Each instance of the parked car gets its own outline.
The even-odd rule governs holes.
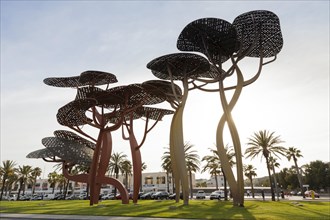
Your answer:
[[[175,199],[176,197],[176,193],[172,193],[174,194],[169,195],[169,199]],[[180,199],[183,199],[183,194],[181,191],[180,195]]]
[[[159,191],[152,195],[152,199],[156,200],[163,199],[169,199],[169,193],[165,191]]]
[[[305,197],[311,197],[312,193],[312,190],[307,190],[309,191],[305,191]],[[320,198],[319,194],[314,191],[314,194],[315,198]]]
[[[67,200],[78,200],[82,199],[78,196],[80,195],[70,195],[65,198]]]
[[[103,200],[107,200],[114,199],[114,194],[112,193],[110,194],[105,194],[100,198]]]
[[[151,199],[152,197],[151,196],[155,193],[153,192],[148,192],[140,196],[140,199],[143,199],[141,200],[146,199]]]
[[[36,194],[32,196],[30,200],[42,200],[43,199],[42,195],[38,195]]]
[[[22,195],[19,197],[19,201],[28,201],[32,198],[28,195]]]
[[[219,199],[224,198],[224,192],[219,190],[217,191],[215,191],[210,194],[210,200],[216,199],[221,200]]]
[[[43,196],[43,200],[54,200],[56,196],[55,194],[46,194]]]
[[[64,200],[64,194],[58,194],[51,200]],[[49,195],[49,194],[48,193],[48,195]],[[45,200],[45,197],[44,198]]]
[[[206,195],[204,191],[202,190],[198,190],[197,194],[196,195],[196,199],[205,199],[206,197]]]

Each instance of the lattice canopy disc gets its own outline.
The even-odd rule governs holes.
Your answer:
[[[69,140],[75,141],[82,145],[92,149],[95,149],[95,144],[92,142],[70,131],[62,130],[55,130],[54,133],[55,137],[62,138]]]
[[[124,111],[126,107],[149,105],[157,104],[165,101],[166,100],[162,97],[158,96],[149,92],[142,87],[141,84],[132,84],[125,86],[121,86],[110,89],[109,92],[110,96],[118,97],[122,97],[123,101],[122,103],[120,103],[122,111],[123,109]]]
[[[70,162],[76,164],[84,165],[89,166],[91,163],[93,156],[94,151],[90,148],[87,147],[76,141],[63,138],[55,137],[48,137],[42,139],[42,144],[55,155],[60,158],[66,161],[66,162]]]
[[[109,90],[104,90],[97,87],[83,87],[78,89],[76,97],[76,101],[78,99],[93,99],[96,101],[96,105],[102,107],[100,106],[107,107],[112,107],[117,106],[123,103],[124,103],[125,97],[120,96],[115,92],[113,92],[113,89]]]
[[[85,86],[91,86],[104,85],[117,82],[116,76],[110,73],[99,71],[86,71],[82,73],[81,72],[80,76],[66,77],[53,77],[44,79],[44,83],[51,86],[60,87],[73,87],[73,88]]]
[[[58,110],[57,116],[57,120],[59,124],[67,126],[77,126],[84,125],[91,121],[85,114],[86,111],[93,106],[95,106],[95,100],[91,99],[82,99],[80,100],[75,100],[67,104]]]
[[[202,53],[213,63],[219,64],[225,62],[232,54],[238,50],[239,46],[236,35],[236,31],[234,27],[228,22],[224,20],[216,18],[203,18],[194,21],[190,23],[183,29],[178,38],[177,43],[177,48],[182,51],[193,51]]]
[[[147,107],[141,107],[136,110],[136,113],[142,117],[143,117],[154,120],[158,120],[158,121],[162,120],[163,116],[171,114],[174,114],[174,111],[170,110],[157,108]]]
[[[54,154],[54,153],[46,148],[42,148],[44,149],[40,149],[29,153],[26,157],[27,158],[32,158],[36,159],[43,158],[48,158],[56,156]]]
[[[210,69],[210,65],[207,59],[203,57],[196,54],[188,53],[173,53],[175,54],[170,54],[159,57],[151,61],[147,64],[147,68],[151,69],[152,73],[157,77],[161,79],[170,80],[172,75],[172,80],[181,80],[187,77],[196,77],[202,75]],[[169,71],[170,68],[170,73]]]
[[[150,80],[142,83],[142,87],[147,90],[149,91],[149,92],[161,97],[162,96],[168,101],[170,102],[175,98],[174,93],[175,91],[175,93],[180,100],[182,97],[182,92],[181,88],[177,85],[168,81],[158,80]]]
[[[245,56],[254,57],[270,57],[274,56],[280,52],[282,48],[283,44],[283,40],[281,31],[279,18],[273,12],[261,10],[254,11],[248,12],[238,16],[233,23],[237,31],[237,35],[242,45],[241,52],[243,52],[249,48],[255,42],[253,49]]]

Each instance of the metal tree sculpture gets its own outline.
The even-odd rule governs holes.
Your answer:
[[[209,62],[201,56],[195,54],[185,53],[176,53],[159,57],[151,61],[147,64],[147,68],[151,69],[152,72],[157,78],[169,80],[173,84],[172,89],[175,99],[178,104],[175,108],[175,112],[172,120],[170,134],[170,147],[173,175],[175,179],[176,202],[179,202],[180,189],[180,185],[182,185],[183,198],[185,206],[189,204],[189,192],[188,173],[185,162],[183,128],[183,121],[182,123],[184,109],[188,95],[189,87],[189,77],[206,76],[210,68]],[[181,80],[183,88],[183,93],[182,97],[176,94],[175,84],[172,82],[175,80]]]
[[[135,84],[129,86],[137,87],[134,89],[126,89],[122,95],[128,99],[120,105],[120,109],[118,117],[113,117],[109,120],[114,123],[122,123],[122,135],[124,140],[129,140],[130,145],[131,149],[133,168],[133,178],[134,182],[133,191],[133,203],[137,203],[138,198],[139,190],[141,186],[142,170],[141,171],[142,163],[140,149],[146,139],[147,135],[163,117],[168,114],[173,114],[173,111],[162,109],[147,107],[142,106],[145,105],[150,105],[157,104],[166,100],[164,96],[156,93],[152,90],[146,87]],[[142,140],[138,143],[135,136],[134,125],[134,119],[144,118],[145,122],[145,127]],[[150,127],[149,120],[154,120],[155,122]],[[120,112],[124,110],[126,112],[124,115]],[[125,130],[127,131],[127,135],[125,135]],[[127,109],[131,109],[128,112]]]
[[[212,65],[211,68],[213,77],[212,81],[201,78],[195,78],[193,83],[198,88],[204,91],[218,91],[223,110],[223,114],[220,119],[217,130],[217,147],[223,168],[232,192],[234,205],[244,206],[243,169],[241,147],[239,136],[231,113],[239,97],[243,87],[252,83],[257,80],[261,72],[263,66],[275,60],[283,45],[283,41],[278,17],[273,13],[269,11],[258,10],[245,13],[237,17],[232,24],[224,20],[215,18],[203,18],[192,22],[183,29],[177,40],[177,48],[182,51],[191,51],[203,53]],[[237,171],[237,181],[235,178],[229,163],[224,146],[223,134],[226,121],[230,132],[236,155]],[[238,65],[241,60],[246,57],[256,57],[260,59],[258,70],[256,74],[248,80],[244,80],[243,75]],[[237,85],[228,87],[224,87],[224,81],[236,72],[237,81]],[[218,83],[219,89],[214,90],[203,88],[209,83],[214,83]],[[230,100],[227,99],[225,91],[234,89],[234,94]],[[227,71],[223,69],[223,63],[230,59],[231,64]],[[274,57],[274,59],[265,62],[263,58]],[[200,85],[196,84],[203,83]]]
[[[134,173],[134,191],[133,202],[136,204],[141,181],[141,158],[140,149],[148,133],[164,115],[173,113],[172,111],[147,107],[142,106],[157,104],[166,100],[163,96],[149,92],[139,84],[133,84],[126,86],[121,86],[104,90],[95,86],[115,81],[114,75],[95,71],[87,71],[77,77],[48,78],[44,80],[46,84],[59,87],[77,87],[77,92],[76,99],[59,109],[57,115],[57,119],[59,123],[72,129],[91,140],[89,141],[72,132],[66,131],[58,131],[54,132],[55,137],[44,138],[42,141],[48,151],[42,153],[51,153],[61,159],[52,159],[47,161],[56,162],[63,161],[63,173],[67,179],[79,182],[87,182],[90,186],[90,205],[97,204],[102,183],[103,184],[110,184],[119,189],[124,204],[129,203],[128,194],[122,183],[113,178],[105,176],[106,170],[108,166],[112,149],[112,143],[111,132],[123,126],[127,127],[131,148]],[[142,142],[138,146],[133,130],[133,119],[137,119],[142,117],[146,117],[146,128]],[[75,163],[91,167],[88,174],[71,175],[69,170]],[[83,131],[80,126],[88,124],[100,130],[97,140]],[[33,152],[27,156],[32,157],[48,156],[48,154],[37,154]],[[152,127],[148,127],[148,120],[153,118],[156,122]]]

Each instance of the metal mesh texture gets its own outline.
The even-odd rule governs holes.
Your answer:
[[[47,137],[42,139],[42,144],[50,151],[55,155],[60,158],[66,161],[66,162],[70,162],[76,164],[84,165],[89,166],[91,163],[93,156],[94,151],[90,148],[83,145],[77,141],[73,140],[69,140],[65,138],[53,137]]]
[[[237,31],[238,40],[241,42],[241,52],[247,50],[256,40],[256,44],[253,48],[246,56],[253,57],[270,57],[274,56],[280,52],[282,48],[283,44],[283,40],[281,31],[279,18],[272,12],[268,11],[261,10],[251,11],[238,16],[233,23]]]
[[[55,130],[54,133],[55,137],[62,138],[69,140],[75,141],[81,144],[82,145],[92,149],[95,149],[95,144],[92,142],[70,131],[62,130]]]
[[[182,51],[191,51],[200,52],[204,54],[210,60],[214,63],[219,64],[224,62],[229,59],[232,54],[238,50],[239,46],[236,35],[236,31],[234,27],[228,22],[224,20],[216,18],[201,18],[190,23],[183,29],[178,38],[177,43],[177,48]]]
[[[171,79],[168,67],[171,71],[173,80],[181,80],[185,77],[194,76],[199,76],[209,71],[210,67],[208,60],[203,57],[196,54],[188,53],[173,53],[175,54],[170,54],[159,57],[151,61],[147,64],[147,68],[151,69],[152,73],[158,78],[166,80],[170,80]]]
[[[142,83],[142,87],[152,93],[160,97],[164,97],[166,101],[171,102],[173,101],[175,97],[173,91],[173,89],[180,100],[182,97],[182,92],[181,88],[177,85],[168,81],[158,80],[150,80]]]
[[[143,117],[154,120],[158,120],[158,121],[162,120],[163,116],[171,114],[174,114],[174,111],[170,110],[157,108],[147,107],[141,107],[136,110],[136,113],[142,117]]]
[[[26,157],[27,158],[35,158],[33,159],[46,158],[53,157],[55,156],[54,153],[46,148],[42,148],[44,149],[40,149],[29,153]]]
[[[77,126],[84,125],[92,120],[85,115],[86,111],[93,106],[95,106],[95,100],[91,99],[84,99],[82,100],[75,100],[67,104],[58,110],[57,116],[57,120],[59,124],[67,126]]]
[[[74,88],[84,86],[89,86],[104,85],[117,82],[116,76],[110,73],[99,71],[86,71],[82,73],[81,72],[80,76],[66,77],[53,77],[44,79],[44,83],[51,86],[58,87],[72,87]]]

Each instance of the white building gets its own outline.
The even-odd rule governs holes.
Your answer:
[[[150,172],[148,173],[142,173],[142,180],[141,187],[143,192],[156,191],[167,191],[171,193],[173,192],[173,179],[171,174],[167,176],[166,172]],[[37,179],[35,187],[35,194],[48,194],[53,192],[53,188],[48,181],[48,179],[41,179]],[[68,193],[73,193],[78,194],[84,192],[86,192],[87,188],[87,184],[83,183],[70,181],[68,188]],[[114,190],[113,186],[109,185],[103,185],[101,189],[101,193],[105,193],[106,194],[110,193]],[[131,174],[128,178],[128,186],[126,187],[129,191],[133,189],[133,177]],[[25,190],[25,194],[32,194],[32,184],[28,184]],[[61,190],[64,191],[64,187],[57,184],[54,189],[54,193],[60,192]],[[118,180],[125,184],[126,182],[124,175],[119,175]],[[17,183],[13,188],[12,193],[17,193],[18,188],[19,188]],[[195,176],[193,173],[192,178],[192,183],[194,187],[196,185]]]

